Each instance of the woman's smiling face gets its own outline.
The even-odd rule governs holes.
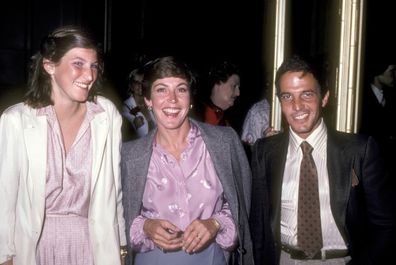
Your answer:
[[[177,77],[166,77],[154,81],[151,87],[151,98],[149,99],[145,98],[147,106],[152,108],[157,123],[158,129],[177,129],[187,122],[187,118],[190,107],[190,90],[189,83],[184,79]]]

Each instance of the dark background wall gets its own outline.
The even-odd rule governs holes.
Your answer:
[[[59,25],[76,24],[88,28],[103,45],[106,59],[105,70],[108,84],[106,92],[116,103],[123,98],[126,88],[128,72],[136,65],[139,55],[144,54],[149,58],[171,54],[184,57],[198,73],[205,74],[209,64],[217,58],[228,58],[238,63],[242,70],[241,83],[241,95],[232,109],[236,127],[240,127],[244,116],[251,104],[260,99],[264,94],[265,83],[268,77],[264,76],[270,70],[264,69],[265,61],[263,47],[268,44],[266,40],[272,40],[272,36],[267,35],[263,15],[266,7],[271,0],[254,1],[232,0],[204,0],[196,1],[174,0],[164,1],[142,0],[12,0],[2,4],[0,11],[0,112],[7,106],[21,100],[27,77],[27,67],[29,59],[38,48],[41,38]],[[311,56],[324,53],[332,43],[325,29],[331,21],[329,9],[331,1],[304,0],[306,1],[290,1],[292,10],[289,42],[293,52]],[[395,1],[375,1],[369,0],[366,21],[367,29],[366,54],[373,56],[387,56],[395,53],[394,30],[394,19]]]
[[[0,11],[0,113],[6,106],[20,101],[25,91],[25,86],[28,74],[28,65],[30,57],[39,49],[41,38],[46,35],[57,26],[62,25],[71,24],[84,25],[92,30],[98,39],[103,39],[103,20],[104,6],[100,1],[96,2],[92,0],[85,1],[71,0],[13,0],[2,3]],[[92,12],[94,7],[95,12]]]
[[[242,97],[238,100],[236,109],[241,109],[257,99],[261,94],[261,63],[262,5],[257,1],[248,4],[241,1],[205,1],[191,1],[173,0],[169,1],[129,0],[124,1],[102,0],[14,0],[1,8],[0,23],[0,111],[10,104],[20,101],[23,94],[27,76],[27,67],[29,59],[38,48],[41,38],[59,25],[74,24],[81,25],[93,32],[98,40],[103,43],[106,58],[105,71],[108,82],[107,93],[115,100],[123,97],[123,93],[126,89],[128,72],[135,66],[139,55],[144,54],[149,58],[164,55],[177,55],[185,58],[197,72],[204,74],[207,67],[215,58],[228,58],[239,64],[242,70]],[[243,114],[239,111],[241,118]]]

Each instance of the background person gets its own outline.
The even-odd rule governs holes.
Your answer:
[[[396,184],[396,169],[395,165],[396,157],[396,130],[394,125],[394,121],[396,116],[396,64],[390,64],[388,60],[382,59],[383,60],[378,59],[368,65],[368,71],[367,75],[369,79],[363,91],[362,109],[360,133],[373,136],[379,144],[386,159],[388,166],[393,172],[392,176],[394,185]]]
[[[202,89],[199,95],[201,105],[197,106],[198,112],[202,117],[202,121],[214,125],[231,126],[230,120],[227,116],[226,110],[233,106],[236,99],[240,94],[240,76],[239,69],[235,64],[228,61],[222,61],[210,67],[209,73],[207,79],[207,89]]]
[[[132,70],[129,76],[128,92],[129,96],[123,103],[121,115],[125,118],[125,122],[123,124],[123,141],[126,141],[142,137],[148,134],[149,131],[155,127],[155,120],[153,115],[147,108],[144,101],[144,97],[142,91],[143,68],[137,68]]]
[[[253,105],[249,110],[245,118],[242,131],[241,140],[246,144],[251,146],[255,143],[257,139],[262,138],[267,136],[266,133],[270,128],[270,115],[271,107],[267,99],[264,98]]]

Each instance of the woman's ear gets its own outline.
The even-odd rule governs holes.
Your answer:
[[[54,63],[47,59],[43,59],[43,66],[46,72],[50,75],[54,74],[55,68],[55,67]]]

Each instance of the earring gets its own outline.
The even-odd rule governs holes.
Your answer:
[[[147,109],[150,111],[152,111],[152,106],[147,106]]]
[[[190,104],[189,108],[190,110],[193,109],[193,104]]]

